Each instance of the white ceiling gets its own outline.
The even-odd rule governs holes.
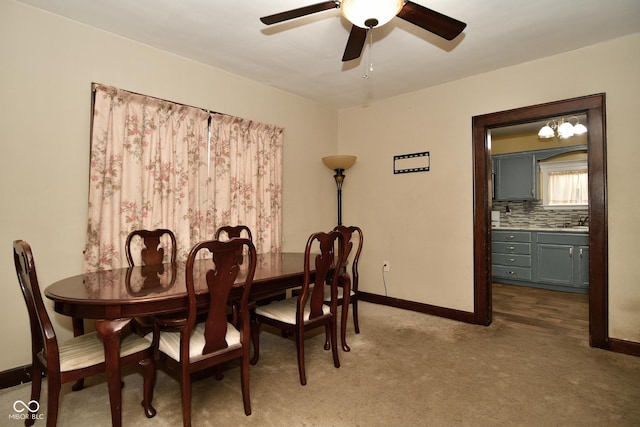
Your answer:
[[[467,23],[465,31],[455,40],[448,42],[399,18],[394,18],[389,24],[374,30],[372,56],[374,70],[366,77],[370,47],[366,46],[360,59],[343,63],[341,59],[351,26],[336,9],[322,12],[277,25],[266,26],[259,21],[260,17],[320,2],[315,0],[21,0],[25,3],[177,55],[219,68],[337,108],[347,108],[500,68],[568,51],[640,31],[640,0],[545,0],[527,1],[501,0],[414,0],[419,4]]]

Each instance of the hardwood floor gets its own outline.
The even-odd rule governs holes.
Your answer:
[[[527,287],[493,283],[493,321],[507,326],[517,328],[570,337],[589,341],[588,329],[589,295],[554,291]]]

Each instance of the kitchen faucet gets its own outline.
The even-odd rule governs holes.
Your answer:
[[[579,217],[578,224],[580,226],[586,226],[587,222],[588,222],[589,216],[587,216],[583,218]]]

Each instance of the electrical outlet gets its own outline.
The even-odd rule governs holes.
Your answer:
[[[390,271],[390,265],[389,261],[385,261],[387,260],[383,261],[383,271],[387,271],[386,272]]]

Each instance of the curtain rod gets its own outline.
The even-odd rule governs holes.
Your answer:
[[[102,86],[111,87],[131,93],[137,95],[151,98],[166,102],[168,102],[179,105],[187,107],[199,109],[209,113],[210,114],[215,114],[226,115],[228,114],[218,112],[204,108],[182,103],[171,101],[165,99],[139,93],[124,89],[117,88],[114,86],[93,82],[91,87],[93,92],[95,92],[98,86]]]

